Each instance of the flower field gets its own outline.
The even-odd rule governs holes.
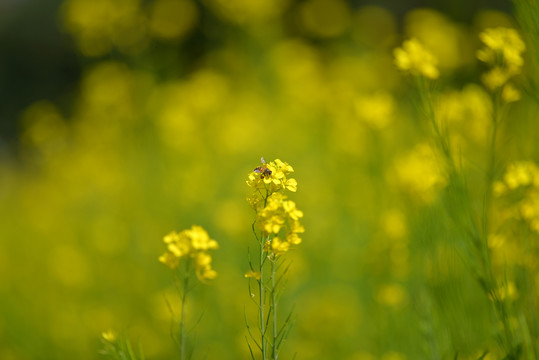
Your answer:
[[[80,67],[73,88],[61,95],[34,99],[19,109],[13,140],[0,142],[0,360],[61,359],[300,360],[539,359],[539,146],[539,0],[514,0],[508,10],[475,9],[463,20],[435,8],[363,5],[346,0],[59,0],[52,19]]]

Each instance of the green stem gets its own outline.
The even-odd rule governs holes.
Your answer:
[[[278,360],[277,345],[277,312],[276,289],[276,285],[275,278],[276,272],[275,263],[276,259],[271,260],[271,280],[272,286],[271,299],[272,315],[273,325],[272,323],[273,333],[272,352],[273,360]]]
[[[497,317],[502,321],[504,329],[506,350],[509,355],[513,350],[513,338],[509,322],[508,310],[505,302],[499,298],[497,283],[495,279],[490,259],[488,247],[488,210],[490,206],[492,194],[492,184],[495,174],[495,168],[496,154],[495,149],[499,120],[499,105],[497,97],[494,102],[493,125],[493,130],[491,135],[488,166],[486,180],[486,185],[483,214],[482,219],[482,237],[473,230],[470,234],[478,234],[473,236],[472,241],[476,246],[480,258],[481,270],[485,279],[485,292],[493,297]],[[466,209],[462,209],[466,212],[469,219],[461,218],[472,226],[472,229],[476,228],[470,200],[465,186],[459,178],[459,175],[451,149],[449,140],[446,134],[440,127],[437,121],[430,92],[427,86],[426,79],[419,77],[417,82],[423,106],[427,116],[431,122],[435,135],[435,139],[445,158],[447,163],[450,182],[455,181],[459,191],[466,195]]]
[[[186,338],[184,327],[184,312],[187,295],[189,283],[189,259],[185,263],[185,272],[183,276],[183,284],[181,300],[180,317],[180,331],[179,329],[180,335],[180,360],[186,360],[185,354],[186,350],[185,351],[186,345],[185,346]]]
[[[263,268],[265,252],[264,251],[264,237],[261,237],[260,248],[260,266],[259,270],[260,274],[260,279],[258,283],[259,285],[259,315],[260,319],[259,321],[260,325],[261,337],[261,344],[262,359],[266,360],[266,347],[265,332],[266,330],[264,304],[264,275]]]

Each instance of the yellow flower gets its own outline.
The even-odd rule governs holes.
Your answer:
[[[193,225],[190,229],[183,230],[179,233],[174,231],[170,233],[163,238],[164,243],[167,244],[167,251],[159,257],[159,261],[173,269],[178,267],[182,258],[189,259],[193,259],[193,263],[195,268],[197,277],[202,281],[209,279],[213,279],[217,276],[217,272],[211,268],[212,259],[207,250],[213,250],[218,248],[218,243],[209,237],[208,233],[200,226]]]
[[[286,189],[293,192],[297,191],[297,181],[294,179],[288,179],[287,177],[290,173],[294,172],[293,168],[289,164],[278,159],[268,163],[262,158],[262,165],[254,169],[248,176],[247,185],[255,189],[255,193],[259,190],[266,190],[269,194]]]
[[[506,210],[527,223],[533,231],[539,233],[539,167],[534,163],[530,161],[519,161],[509,165],[503,177],[502,181],[498,181],[493,184],[493,190],[496,196],[500,196],[518,194],[518,199]]]
[[[247,278],[253,278],[257,280],[260,280],[261,276],[261,274],[260,272],[256,272],[252,270],[250,270],[244,275],[246,279]]]
[[[402,47],[394,49],[395,62],[397,67],[402,70],[416,76],[421,75],[431,79],[435,79],[439,77],[439,71],[436,66],[437,64],[437,60],[433,54],[423,47],[423,45],[416,39],[414,38],[404,42]]]
[[[502,57],[502,61],[510,68],[518,68],[522,67],[523,63],[522,53],[525,51],[525,45],[518,33],[515,29],[500,27],[495,28],[489,28],[478,35],[481,40],[485,45],[484,48],[478,51],[477,56],[480,60],[488,64],[492,64],[498,61],[500,54]]]
[[[504,85],[508,81],[512,74],[506,69],[499,67],[495,67],[482,75],[482,81],[490,90],[494,90]]]
[[[217,277],[217,272],[211,268],[212,256],[204,252],[198,252],[195,257],[195,265],[197,277],[202,281],[209,279],[213,279]]]
[[[305,231],[299,221],[303,216],[303,212],[297,208],[295,202],[288,200],[284,190],[295,192],[297,188],[297,180],[286,177],[295,170],[289,164],[278,159],[268,163],[262,157],[262,165],[256,168],[248,176],[247,184],[254,189],[253,194],[246,199],[257,213],[256,226],[263,231],[264,241],[264,251],[274,258],[286,252],[294,245],[300,244],[302,240],[297,234]],[[259,276],[252,272],[248,272],[245,277],[254,277]],[[286,234],[284,237],[279,235]]]
[[[524,62],[522,55],[525,50],[525,45],[516,30],[502,27],[496,28],[489,28],[478,35],[485,46],[477,52],[477,58],[490,66],[491,70],[484,74],[482,79],[486,86],[492,90],[502,87],[512,77],[520,72]],[[516,89],[512,88],[504,91],[506,95],[501,94],[504,101],[509,102],[518,100],[520,96]]]
[[[299,234],[295,233],[292,232],[288,234],[286,239],[289,243],[293,245],[297,245],[301,243],[302,241],[302,239],[297,235]]]
[[[194,249],[199,250],[218,249],[218,244],[215,240],[211,239],[206,231],[202,227],[198,226],[194,226],[189,230],[187,230],[188,234],[191,239],[191,242]]]
[[[113,343],[111,342],[115,342],[117,338],[117,334],[112,330],[110,329],[101,333],[102,338],[107,341]]]
[[[395,180],[400,186],[409,191],[411,195],[418,198],[427,204],[432,203],[439,189],[445,186],[447,181],[444,175],[443,169],[440,168],[440,162],[434,150],[427,144],[422,143],[417,145],[413,150],[398,159],[395,163],[393,176]]]
[[[503,87],[502,92],[502,100],[507,103],[514,102],[520,100],[521,95],[519,90],[514,87],[511,83],[508,83]]]
[[[286,252],[290,249],[290,245],[291,244],[286,241],[284,241],[277,237],[274,237],[271,242],[271,249],[274,255],[278,256]]]
[[[281,193],[274,193],[268,197],[266,206],[257,213],[257,226],[264,231],[268,236],[274,234],[274,238],[268,241],[265,248],[269,252],[277,256],[289,250],[292,245],[297,245],[301,243],[301,238],[296,234],[304,232],[304,227],[300,224],[299,219],[303,217],[303,212],[296,208],[296,204]],[[278,237],[282,229],[285,229],[286,235],[285,240]]]
[[[159,257],[158,260],[166,265],[172,269],[176,269],[179,264],[179,257],[178,257],[173,254],[169,252],[167,252]]]
[[[290,200],[286,200],[288,201],[283,201],[283,207],[285,211],[290,218],[294,220],[299,220],[299,218],[303,217],[303,212],[301,211],[296,208],[296,204],[292,201]]]
[[[533,162],[527,161],[521,161],[510,164],[504,176],[504,181],[507,186],[512,190],[522,186],[527,186],[533,183],[535,186],[539,185],[539,169]]]

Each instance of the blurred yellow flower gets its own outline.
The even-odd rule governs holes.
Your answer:
[[[421,75],[431,79],[435,79],[439,77],[439,71],[436,66],[437,64],[437,60],[431,52],[424,48],[422,44],[417,39],[413,38],[403,43],[402,47],[396,48],[394,51],[395,62],[398,68],[413,75],[417,76]]]
[[[515,86],[510,83],[507,84],[506,83],[502,90],[502,100],[507,103],[514,102],[520,100],[521,96],[520,92]]]
[[[149,22],[148,24],[151,34],[162,39],[177,39],[183,37],[194,28],[198,19],[198,12],[196,7],[191,0],[157,0],[151,4]]]
[[[517,199],[511,198],[513,203],[506,208],[507,212],[513,214],[512,216],[519,218],[527,223],[534,232],[539,233],[539,167],[534,163],[530,161],[520,161],[509,164],[505,173],[503,176],[502,181],[498,181],[493,184],[493,190],[495,195],[499,197],[506,195],[518,195]]]
[[[416,38],[434,55],[437,60],[437,66],[442,72],[447,73],[451,70],[455,69],[467,64],[472,64],[475,59],[472,44],[466,30],[461,24],[453,22],[451,18],[444,14],[433,9],[425,8],[418,8],[407,12],[404,18],[404,30],[407,38]]]
[[[486,86],[491,90],[495,90],[501,87],[508,82],[511,77],[520,73],[524,62],[522,55],[526,48],[524,43],[515,29],[500,27],[487,29],[478,35],[485,46],[477,51],[477,58],[488,65],[491,69],[483,75],[482,79]],[[519,95],[514,88],[504,90],[505,95],[502,95],[504,101],[509,102],[518,100]]]
[[[497,289],[496,293],[500,301],[507,300],[514,300],[518,298],[518,291],[513,281],[508,281],[508,282],[504,284]],[[492,296],[491,298],[490,296],[491,300],[493,300]]]
[[[526,48],[524,43],[515,29],[500,27],[495,28],[489,28],[479,34],[479,37],[486,46],[477,52],[477,57],[482,61],[488,64],[493,64],[497,63],[501,60],[508,68],[516,70],[520,69],[523,64],[522,54]],[[500,60],[500,54],[502,57]]]
[[[257,280],[260,280],[261,276],[261,274],[260,272],[256,272],[252,270],[250,270],[244,275],[246,279],[247,278],[253,278]]]
[[[249,0],[205,0],[203,3],[211,8],[219,15],[229,21],[243,25],[257,26],[278,16],[285,10],[290,0],[259,0],[255,1]]]
[[[338,36],[344,32],[350,23],[350,11],[345,1],[339,0],[309,0],[301,3],[299,14],[299,22],[307,34],[325,38]]]
[[[440,188],[444,187],[447,181],[443,173],[440,162],[432,148],[426,144],[418,144],[412,151],[396,160],[394,167],[395,175],[395,179],[400,186],[409,191],[411,195],[416,196],[425,203],[431,203],[434,199],[437,192]]]
[[[125,53],[136,53],[145,48],[147,44],[146,19],[141,9],[139,0],[66,0],[62,6],[62,18],[65,28],[74,36],[81,53],[85,56],[101,56],[111,51],[114,47]]]
[[[461,91],[453,90],[440,95],[435,105],[435,111],[439,124],[444,124],[448,129],[450,133],[450,137],[453,142],[459,141],[457,150],[461,150],[467,145],[477,144],[483,145],[488,138],[493,108],[492,100],[490,94],[481,86],[474,84],[468,84]],[[467,140],[465,142],[458,140]]]
[[[110,342],[115,342],[117,338],[117,334],[111,329],[109,329],[101,334],[102,338],[107,341]]]
[[[529,161],[520,161],[512,163],[508,166],[507,170],[503,178],[504,182],[509,189],[513,190],[519,187],[526,186],[533,184],[534,186],[539,187],[539,168],[533,162]]]
[[[218,273],[211,268],[212,256],[206,251],[217,249],[218,245],[217,241],[211,239],[206,231],[200,226],[193,225],[190,229],[184,230],[178,233],[174,231],[164,236],[163,240],[167,247],[167,251],[159,257],[159,261],[173,269],[178,268],[181,258],[189,259],[193,259],[197,277],[202,281],[209,279],[214,279]]]
[[[385,284],[379,288],[376,296],[376,300],[380,303],[392,307],[398,307],[404,304],[408,300],[408,295],[404,287],[398,284]]]
[[[369,95],[366,95],[358,97],[355,102],[355,107],[356,113],[360,119],[368,125],[379,130],[383,129],[392,121],[392,114],[394,107],[394,101],[392,95],[386,92],[380,92]]]

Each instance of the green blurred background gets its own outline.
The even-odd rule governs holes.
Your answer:
[[[180,230],[201,224],[221,246],[214,254],[214,267],[220,275],[210,286],[198,286],[188,308],[193,320],[204,314],[196,330],[195,359],[248,359],[243,311],[255,314],[243,274],[248,270],[247,249],[256,245],[250,230],[254,215],[244,198],[250,193],[244,181],[262,157],[287,161],[294,167],[299,190],[292,197],[305,214],[305,242],[288,255],[293,262],[282,308],[296,307],[297,321],[282,358],[312,359],[391,360],[430,358],[434,350],[444,359],[471,358],[496,347],[491,331],[494,313],[447,240],[451,235],[438,215],[437,193],[444,183],[429,145],[429,127],[413,106],[414,90],[393,65],[392,49],[408,37],[417,36],[438,56],[442,77],[439,82],[460,112],[447,115],[456,122],[470,163],[480,162],[487,131],[482,126],[489,118],[489,97],[479,84],[481,68],[475,59],[478,32],[490,26],[516,26],[508,1],[393,1],[295,0],[66,0],[62,1],[2,0],[0,12],[0,359],[98,359],[100,333],[107,329],[125,330],[135,342],[140,341],[149,359],[170,359],[178,356],[169,335],[170,315],[165,299],[176,299],[170,270],[156,260],[165,249],[161,238],[172,230]],[[533,138],[507,148],[507,155],[535,157]],[[504,131],[507,139],[529,132],[531,120],[525,119]],[[472,125],[463,121],[470,113],[476,121]],[[523,105],[512,111],[522,114],[528,109]]]

